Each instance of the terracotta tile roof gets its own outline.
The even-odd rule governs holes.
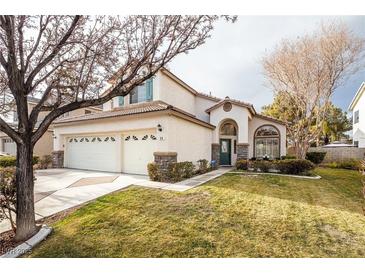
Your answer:
[[[109,111],[105,111],[94,113],[89,114],[70,117],[61,118],[55,121],[55,124],[59,124],[64,123],[80,121],[94,120],[103,118],[107,118],[137,114],[144,113],[160,111],[170,109],[173,107],[161,101],[153,101],[151,102],[141,103],[127,106],[119,108]]]
[[[236,105],[248,108],[254,116],[256,113],[256,112],[252,104],[248,103],[247,103],[243,101],[232,99],[227,96],[225,99],[223,99],[216,104],[206,110],[207,113],[209,113],[213,110],[219,107],[224,104],[224,103],[229,102]]]
[[[199,119],[194,115],[168,104],[162,101],[152,101],[150,102],[140,103],[114,109],[110,111],[105,111],[83,115],[71,117],[67,117],[56,120],[53,124],[65,124],[71,122],[78,122],[94,120],[106,118],[110,118],[124,116],[146,113],[162,111],[170,111],[176,116],[189,120],[193,122],[209,128],[215,128],[215,126],[208,123]]]
[[[268,120],[279,123],[285,125],[286,125],[284,121],[274,118],[270,116],[268,116],[261,114],[256,114],[255,117],[261,118],[267,120]]]

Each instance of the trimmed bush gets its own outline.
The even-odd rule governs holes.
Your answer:
[[[208,160],[204,159],[201,159],[197,161],[198,163],[198,168],[197,173],[199,174],[203,174],[209,171],[209,167],[208,162],[209,164]]]
[[[52,156],[50,155],[45,155],[41,157],[39,161],[39,168],[42,169],[46,169],[51,166],[52,162]]]
[[[161,175],[159,171],[158,167],[156,163],[149,163],[147,166],[149,178],[153,181],[160,181],[161,179]]]
[[[288,155],[284,156],[282,156],[281,155],[280,160],[292,159],[296,159],[296,156],[292,155]]]
[[[323,162],[324,158],[325,158],[326,152],[307,152],[306,155],[306,159],[317,165]]]
[[[16,227],[15,220],[12,215],[16,213],[16,197],[15,174],[15,167],[1,167],[0,170],[0,209],[1,207],[0,214],[0,221],[7,219],[10,223],[12,229],[15,233]]]
[[[331,168],[347,169],[352,170],[359,170],[359,169],[361,165],[360,160],[353,159],[350,159],[346,160],[334,162],[324,164],[320,165],[323,166]]]
[[[256,160],[258,161],[253,161],[251,164],[252,168],[256,171],[265,172],[265,173],[269,171],[273,166],[271,161],[261,160]]]
[[[5,167],[16,166],[16,157],[14,156],[0,156],[0,167]],[[33,156],[33,160],[32,161],[33,165],[38,164],[39,160],[39,156]]]
[[[239,170],[247,170],[248,168],[248,164],[249,164],[248,160],[240,159],[242,160],[237,160],[236,163],[236,169]]]
[[[194,173],[194,166],[192,162],[184,161],[186,162],[182,162],[172,163],[169,165],[167,177],[172,181],[174,182],[178,182],[184,179],[186,179],[192,177]]]
[[[282,160],[276,161],[274,165],[276,169],[278,169],[281,173],[297,175],[295,174],[301,174],[313,169],[314,167],[313,163],[308,160],[295,159],[293,160],[289,159],[291,160]]]

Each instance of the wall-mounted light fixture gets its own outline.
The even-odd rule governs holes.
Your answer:
[[[158,124],[157,127],[158,131],[161,132],[162,132],[162,128],[161,124]]]

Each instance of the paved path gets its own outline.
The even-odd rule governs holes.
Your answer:
[[[214,179],[231,170],[231,168],[220,168],[220,169],[174,184],[149,181],[148,176],[113,173],[66,169],[56,169],[40,170],[36,172],[35,193],[35,204],[36,220],[43,218],[84,203],[118,190],[126,188],[133,185],[152,188],[175,191],[185,191]],[[0,223],[0,233],[10,229],[10,225],[6,219]]]

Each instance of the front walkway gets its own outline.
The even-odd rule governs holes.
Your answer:
[[[43,218],[84,203],[105,195],[128,187],[133,185],[152,188],[175,191],[185,191],[214,179],[231,170],[231,168],[218,168],[220,169],[174,184],[149,181],[148,176],[103,172],[67,169],[56,169],[40,170],[36,171],[35,194],[35,204],[36,220]],[[3,220],[0,224],[0,232],[9,230],[10,226],[7,220]]]

